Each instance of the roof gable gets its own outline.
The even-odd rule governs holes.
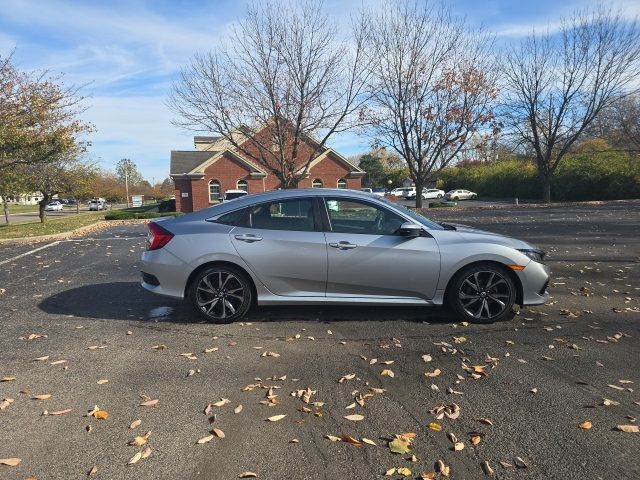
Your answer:
[[[200,165],[204,163],[219,152],[213,151],[171,151],[170,168],[170,175],[182,175],[191,172]]]

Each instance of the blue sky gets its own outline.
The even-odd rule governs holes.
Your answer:
[[[89,108],[84,116],[96,126],[97,132],[92,137],[91,157],[110,170],[120,158],[132,158],[149,181],[160,181],[168,175],[170,149],[193,149],[192,136],[170,125],[172,114],[166,106],[165,101],[172,82],[194,53],[208,51],[224,40],[234,23],[242,18],[246,7],[245,0],[146,0],[111,1],[75,0],[0,0],[0,54],[5,55],[15,49],[15,62],[23,69],[44,69],[63,74],[66,82],[83,85]],[[557,25],[560,17],[568,15],[575,9],[595,5],[593,0],[450,0],[444,2],[474,25],[483,25],[496,34],[499,42],[517,38],[533,28],[544,29]],[[325,0],[327,13],[345,27],[350,15],[356,15],[361,5],[375,7],[379,0]],[[368,149],[368,141],[353,134],[345,134],[332,140],[331,145],[346,156]],[[640,15],[640,0],[609,0],[608,4],[620,9],[625,16]]]

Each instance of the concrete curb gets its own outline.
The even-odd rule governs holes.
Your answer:
[[[145,224],[149,222],[149,219],[138,219],[134,220],[98,220],[94,223],[66,232],[48,235],[37,236],[18,238],[0,239],[0,244],[14,244],[37,243],[64,240],[77,237],[82,236],[88,233],[96,232],[104,230],[112,226],[123,225]]]
[[[640,205],[640,200],[605,200],[602,201],[568,202],[556,202],[548,204],[544,203],[521,203],[517,205],[515,203],[511,204],[502,204],[479,206],[461,206],[443,207],[427,208],[423,207],[420,211],[463,211],[503,209],[523,209],[527,208],[542,209],[547,209],[568,207],[581,206],[597,206],[610,204],[617,205]]]

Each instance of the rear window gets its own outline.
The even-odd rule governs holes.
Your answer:
[[[223,215],[216,220],[216,222],[227,225],[234,226],[249,227],[249,208],[244,208],[244,209],[233,211]]]

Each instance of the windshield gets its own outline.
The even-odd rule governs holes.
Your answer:
[[[430,229],[439,230],[444,230],[444,227],[437,223],[428,219],[415,211],[405,207],[395,202],[393,202],[385,198],[381,198],[380,200],[399,209],[406,215],[410,217],[417,222],[425,226]]]

